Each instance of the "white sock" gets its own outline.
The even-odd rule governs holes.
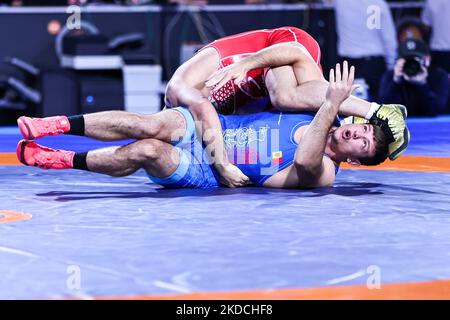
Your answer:
[[[366,120],[370,120],[373,115],[380,107],[380,105],[374,102],[372,102],[369,110],[365,117]]]

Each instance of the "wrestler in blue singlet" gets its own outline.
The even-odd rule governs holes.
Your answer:
[[[284,113],[277,111],[271,111],[245,115],[219,115],[223,131],[225,143],[230,161],[238,167],[255,185],[260,186],[271,176],[292,164],[298,144],[294,140],[295,131],[302,126],[310,124],[314,117],[313,113]],[[174,109],[182,113],[186,120],[187,128],[185,137],[174,146],[180,151],[180,164],[176,171],[169,177],[163,179],[150,177],[154,182],[167,187],[182,187],[205,188],[220,186],[219,175],[213,166],[209,163],[209,159],[201,143],[197,138],[194,121],[188,109],[179,107]],[[339,122],[335,121],[334,125],[339,127]]]
[[[284,169],[293,163],[298,144],[294,141],[294,135],[297,129],[303,126],[310,124],[314,117],[313,113],[283,113],[279,111],[273,111],[239,116],[234,115],[226,116],[219,115],[224,133],[224,139],[227,149],[230,161],[234,164],[258,186],[262,185],[266,180],[274,174]],[[339,126],[338,122],[334,125]]]

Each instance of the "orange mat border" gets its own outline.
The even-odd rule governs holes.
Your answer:
[[[450,280],[440,280],[436,281],[408,283],[389,284],[381,285],[381,289],[368,289],[365,285],[351,286],[336,286],[315,288],[295,289],[266,290],[235,292],[204,292],[187,294],[171,295],[151,295],[116,297],[101,297],[95,298],[101,300],[207,300],[450,300]]]
[[[354,167],[344,163],[341,167],[343,169],[368,170],[395,171],[409,171],[432,172],[450,172],[450,157],[438,157],[416,156],[404,156],[394,161],[387,160],[382,165],[374,167]],[[0,153],[0,165],[20,165],[15,153]]]
[[[19,165],[21,164],[17,158],[17,157],[16,153],[0,153],[0,165]]]
[[[440,157],[418,156],[403,156],[394,161],[387,160],[382,164],[378,166],[372,167],[368,167],[364,166],[356,167],[346,164],[342,164],[340,168],[344,169],[370,170],[391,171],[411,171],[434,172],[450,172],[450,157]]]
[[[17,222],[27,220],[32,218],[31,214],[21,212],[4,210],[0,210],[0,224],[4,223]]]

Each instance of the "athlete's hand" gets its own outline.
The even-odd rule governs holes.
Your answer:
[[[355,74],[355,68],[352,66],[349,70],[347,61],[344,60],[342,73],[339,62],[336,66],[336,71],[333,69],[330,70],[329,85],[326,95],[326,100],[332,104],[332,105],[337,107],[348,98],[349,98],[353,91],[359,87],[358,85],[353,85],[354,78]]]
[[[408,82],[417,85],[425,85],[427,82],[428,75],[428,70],[426,67],[422,66],[421,69],[421,73],[420,71],[417,75],[409,77],[410,76],[404,75],[404,79]]]
[[[246,75],[249,70],[245,62],[246,61],[241,60],[216,71],[209,77],[205,83],[206,87],[210,88],[214,88],[216,90],[220,88],[225,85],[228,81],[233,80],[236,85],[243,81]]]
[[[244,174],[242,172],[239,168],[232,164],[226,164],[220,167],[222,168],[219,171],[221,178],[221,183],[231,188],[240,187],[244,186],[250,183],[250,179]]]
[[[404,75],[403,70],[403,68],[406,62],[406,60],[402,58],[398,59],[394,67],[393,77],[393,81],[396,83],[400,83],[403,79]]]

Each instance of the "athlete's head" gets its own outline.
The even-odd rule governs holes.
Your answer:
[[[347,124],[338,128],[331,132],[331,136],[330,147],[335,154],[337,159],[341,159],[348,162],[353,165],[360,165],[373,166],[384,162],[387,157],[388,151],[388,142],[384,133],[380,127],[369,124]]]

